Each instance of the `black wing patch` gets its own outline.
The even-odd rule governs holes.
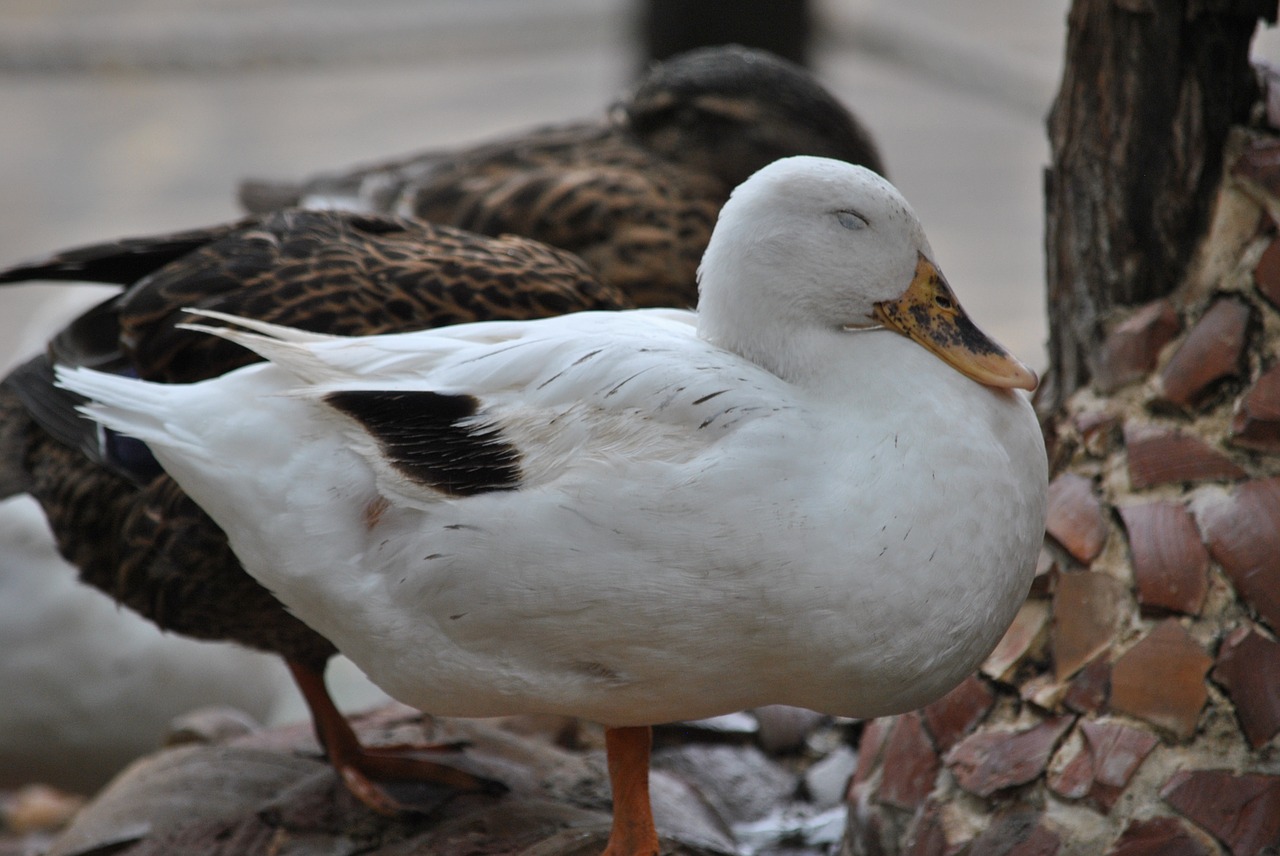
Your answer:
[[[475,415],[480,402],[470,395],[450,395],[426,391],[357,390],[331,393],[325,396],[325,402],[357,421],[377,442],[384,456],[392,466],[413,481],[452,496],[463,497],[494,491],[517,489],[520,485],[520,453],[492,426],[481,424],[462,424]]]

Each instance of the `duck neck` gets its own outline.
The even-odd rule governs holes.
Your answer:
[[[839,353],[840,336],[848,335],[839,328],[801,324],[788,316],[786,306],[766,318],[766,313],[750,310],[747,300],[726,306],[713,299],[709,302],[705,296],[699,305],[698,335],[706,341],[737,354],[788,382],[800,386],[810,386],[821,383],[821,378],[832,370],[832,355]]]

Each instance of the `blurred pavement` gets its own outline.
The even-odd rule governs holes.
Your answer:
[[[329,0],[300,4],[277,0],[112,0],[10,0],[0,12],[0,169],[0,265],[80,243],[206,224],[236,216],[233,190],[241,176],[296,176],[415,149],[471,141],[538,123],[594,115],[630,80],[639,62],[630,34],[633,6],[626,0],[383,0],[358,5]],[[866,122],[882,145],[890,173],[924,220],[941,266],[978,321],[1025,358],[1041,365],[1044,335],[1040,173],[1047,159],[1042,120],[1057,81],[1066,4],[1010,0],[948,5],[937,0],[826,0],[819,4],[815,72]],[[50,286],[0,289],[0,341],[12,342],[19,327],[41,335],[57,314],[46,305],[36,331],[29,312]]]
[[[8,0],[0,10],[0,188],[0,265],[80,243],[206,224],[236,216],[232,193],[241,176],[293,177],[422,148],[472,141],[541,123],[597,114],[631,78],[639,62],[631,31],[635,5],[629,0],[316,0]],[[941,266],[978,322],[1039,368],[1044,360],[1042,171],[1048,156],[1043,123],[1059,77],[1068,1],[985,0],[960,4],[931,0],[814,0],[819,21],[814,71],[864,119],[882,145],[891,175],[923,219]],[[0,289],[0,342],[13,342],[19,329],[52,324],[50,307],[31,321],[32,306],[48,288]],[[1261,36],[1259,51],[1280,56],[1275,32]]]

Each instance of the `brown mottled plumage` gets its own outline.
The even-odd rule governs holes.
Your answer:
[[[247,182],[240,188],[241,203],[252,212],[293,205],[393,212],[493,235],[513,232],[578,253],[606,281],[624,288],[637,305],[686,307],[696,303],[695,272],[719,210],[731,190],[759,168],[784,156],[806,154],[837,158],[884,172],[876,147],[855,118],[804,69],[761,51],[729,46],[696,50],[654,66],[641,82],[600,121],[546,127],[469,149],[428,152],[295,183]]]
[[[57,279],[122,283],[127,289],[80,316],[51,340],[48,353],[17,368],[0,386],[0,496],[29,491],[43,506],[63,555],[80,569],[82,579],[169,630],[198,638],[230,640],[285,656],[313,708],[318,730],[332,755],[360,753],[347,724],[335,720],[320,677],[334,646],[291,615],[241,568],[220,529],[157,466],[141,444],[110,435],[104,442],[92,424],[74,411],[79,399],[53,385],[52,364],[87,365],[160,381],[185,382],[216,376],[256,358],[219,338],[177,329],[185,307],[207,308],[322,332],[356,334],[411,330],[475,320],[536,318],[580,310],[625,308],[629,302],[619,290],[599,283],[577,257],[519,237],[487,238],[451,228],[375,215],[291,209],[204,230],[90,246],[0,272],[0,282]],[[375,775],[417,775],[410,762],[377,755],[364,769]],[[378,808],[393,807],[357,770],[354,791]]]

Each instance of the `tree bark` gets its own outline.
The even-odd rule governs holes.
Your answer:
[[[1053,162],[1046,174],[1046,233],[1050,367],[1037,399],[1042,413],[1049,414],[1096,374],[1096,353],[1111,311],[1166,296],[1176,288],[1206,227],[1221,174],[1223,150],[1230,126],[1247,121],[1259,91],[1249,59],[1249,45],[1259,18],[1276,21],[1277,0],[1074,0],[1070,11],[1064,77],[1048,119]]]

